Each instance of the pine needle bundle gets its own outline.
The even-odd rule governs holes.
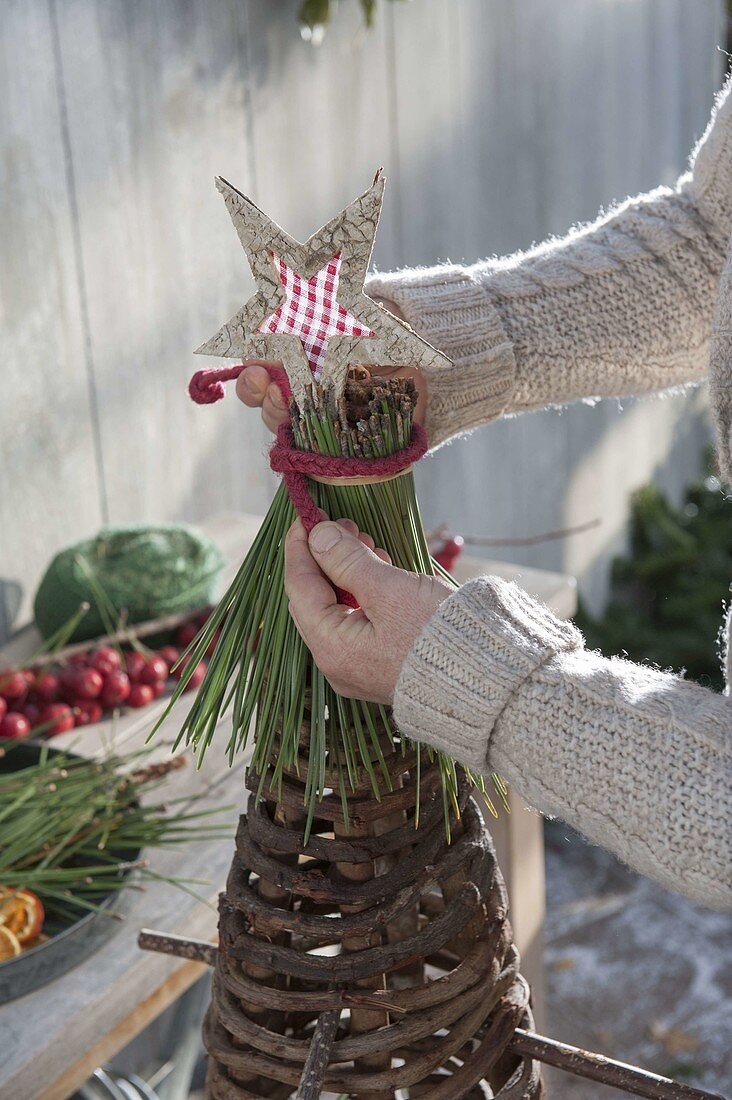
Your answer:
[[[224,714],[230,711],[231,733],[227,747],[230,762],[253,740],[251,766],[259,778],[260,792],[266,785],[277,790],[285,772],[298,773],[302,742],[307,742],[308,767],[303,791],[308,834],[316,805],[336,777],[345,816],[348,821],[348,797],[360,768],[368,775],[376,798],[391,785],[384,753],[407,750],[407,743],[394,727],[389,707],[339,696],[320,672],[290,617],[284,586],[284,539],[297,514],[283,483],[236,578],[182,659],[186,666],[170,705],[182,694],[198,661],[203,658],[217,632],[221,631],[205,677],[179,735],[202,759]],[[417,396],[411,380],[385,379],[368,376],[349,380],[339,400],[314,380],[300,406],[289,402],[294,445],[298,450],[336,457],[375,458],[388,456],[410,445]],[[331,518],[350,518],[389,553],[395,567],[452,580],[430,556],[417,501],[412,471],[408,470],[388,480],[364,484],[308,482],[315,504]],[[439,761],[446,821],[451,807],[457,816],[458,767],[451,758],[415,744],[418,770],[421,752]],[[474,782],[485,792],[483,780],[474,776]],[[499,779],[495,788],[503,795]]]
[[[39,897],[47,914],[57,922],[77,921],[85,911],[97,910],[107,896],[129,886],[132,881],[161,880],[190,888],[191,880],[168,879],[153,872],[141,851],[229,835],[228,828],[209,819],[220,811],[187,809],[190,798],[162,802],[153,795],[169,771],[178,766],[178,758],[158,765],[147,761],[150,749],[122,755],[111,752],[99,758],[86,758],[41,746],[37,760],[28,764],[14,756],[26,747],[10,744],[2,751],[8,768],[0,771],[0,887],[30,890]]]

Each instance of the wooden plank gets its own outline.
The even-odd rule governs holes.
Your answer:
[[[431,233],[421,233],[420,254],[405,253],[406,261],[434,262],[440,256],[469,262],[531,244],[543,214],[542,165],[547,143],[537,93],[536,41],[543,41],[544,24],[549,17],[546,5],[527,3],[519,12],[509,0],[460,0],[447,11],[451,29],[451,57],[442,68],[447,82],[457,83],[457,137],[446,136],[451,163],[458,162],[454,181],[438,158],[434,173],[443,189],[443,204],[464,212],[463,236],[454,242],[450,220],[434,219]],[[444,520],[459,532],[504,536],[540,531],[556,525],[556,493],[547,493],[535,484],[531,469],[536,426],[534,419],[499,423],[442,452],[417,472],[418,489],[429,527]],[[410,99],[411,114],[423,113],[421,133],[445,131],[429,97]],[[543,469],[562,469],[565,461],[563,440],[555,431],[548,446],[545,432],[541,439]],[[540,563],[538,555],[511,549],[505,555],[520,563]],[[542,68],[552,66],[551,51],[542,49]],[[412,193],[419,196],[421,183],[415,179]],[[425,142],[424,156],[431,156],[432,144]],[[437,81],[434,96],[441,94],[442,82]],[[404,227],[405,241],[413,239],[408,228]],[[419,209],[418,201],[408,209]]]
[[[75,1073],[74,1086],[93,1067],[85,1054],[100,1042],[109,1058],[129,1040],[136,1012],[143,1006],[137,1021],[142,1028],[153,1016],[156,1003],[162,1010],[176,986],[165,986],[181,968],[180,960],[140,952],[135,939],[142,926],[158,927],[196,938],[211,939],[216,933],[216,911],[163,883],[145,888],[117,933],[90,958],[63,977],[23,999],[0,1008],[0,1094],[19,1100],[34,1100],[46,1090],[59,1099],[67,1094],[55,1083],[63,1073]],[[210,885],[197,887],[212,902],[225,879],[232,855],[232,842],[228,839],[215,842],[190,843],[175,850],[151,853],[151,866],[158,874],[204,880]],[[231,834],[243,801],[242,773],[238,768],[221,778],[195,806],[199,808],[236,804],[231,813]],[[195,980],[193,970],[180,981]]]
[[[100,5],[79,0],[62,7],[60,46],[66,82],[71,153],[79,195],[80,237],[88,283],[90,332],[95,351],[95,369],[110,516],[112,522],[199,518],[225,506],[265,507],[275,481],[261,455],[268,437],[257,416],[248,415],[233,398],[212,410],[191,404],[185,388],[192,372],[207,364],[191,354],[247,296],[252,286],[244,256],[212,178],[219,172],[247,191],[253,183],[248,111],[250,76],[246,55],[246,5],[219,5],[213,18],[209,5],[193,0],[167,0],[131,10],[125,0]]]
[[[301,241],[369,186],[378,167],[384,166],[388,184],[375,254],[380,265],[398,262],[394,243],[397,215],[398,163],[390,129],[385,12],[380,12],[373,30],[366,31],[358,4],[340,5],[327,29],[324,41],[317,49],[300,41],[296,16],[300,3],[290,0],[274,5],[267,0],[251,0],[247,3],[250,62],[254,76],[251,86],[251,137],[257,177],[252,197],[292,235]]]
[[[55,48],[55,29],[45,0],[5,3],[0,24],[0,239],[3,243],[0,270],[0,312],[2,316],[2,401],[0,405],[0,466],[3,472],[0,515],[0,642],[29,612],[33,591],[51,553],[63,544],[95,530],[103,518],[100,473],[95,455],[94,412],[89,374],[89,354],[84,327],[73,184],[66,144],[64,109]],[[60,486],[73,486],[73,492],[59,492]]]
[[[553,63],[543,32],[553,9],[538,0],[525,0],[520,8],[509,0],[461,0],[455,7],[457,42],[452,67],[460,82],[462,170],[458,195],[466,210],[467,231],[465,257],[472,261],[532,245],[542,212],[544,193],[541,184],[541,167],[548,135],[542,130],[541,101],[537,94],[537,43],[541,43],[542,69]]]
[[[707,82],[696,81],[686,87],[686,92],[681,101],[683,131],[700,138],[708,122],[708,109],[707,84],[714,88],[719,86],[730,61],[726,52],[728,40],[728,20],[727,5],[716,0],[707,0],[702,4],[694,7],[681,3],[679,13],[679,36],[684,46],[681,70],[684,74],[692,71],[707,75]],[[709,51],[709,42],[715,43],[716,49]]]
[[[396,160],[400,254],[396,259],[397,265],[434,263],[439,258],[460,259],[465,244],[465,212],[461,200],[460,179],[463,167],[461,113],[459,95],[460,72],[456,64],[456,5],[446,5],[440,0],[421,0],[419,5],[387,5],[383,13],[389,31],[390,105],[396,137]],[[415,50],[412,44],[421,38],[423,49]]]
[[[460,73],[463,120],[471,139],[461,144],[462,174],[457,190],[446,188],[450,201],[465,206],[467,234],[462,250],[468,260],[525,246],[552,233],[563,233],[573,222],[593,217],[601,204],[673,178],[684,169],[686,153],[705,122],[719,76],[719,2],[704,0],[690,13],[683,0],[640,0],[636,3],[527,0],[521,7],[504,0],[457,0],[450,8],[459,33],[451,70]],[[509,537],[576,525],[602,515],[602,527],[567,540],[502,551],[507,560],[579,576],[586,604],[598,612],[607,593],[609,560],[625,545],[629,491],[655,477],[675,495],[696,474],[709,428],[698,398],[688,394],[661,402],[624,402],[625,412],[614,402],[535,414],[489,425],[461,444],[444,449],[416,472],[420,496],[428,527],[447,522],[456,532]],[[461,256],[457,248],[445,249],[438,218],[430,235],[420,241],[420,256],[405,254],[404,262]],[[426,97],[421,131],[439,133],[440,116]],[[428,55],[433,42],[427,28],[424,48]],[[404,240],[411,241],[409,226],[403,227]]]
[[[544,925],[546,909],[544,829],[543,816],[525,802],[514,789],[509,788],[507,799],[510,809],[508,814],[499,804],[497,821],[486,814],[487,826],[494,840],[498,862],[505,879],[510,905],[510,917],[515,943],[521,955],[521,971],[531,987],[533,1010],[536,1028],[541,1031],[547,1027],[546,976],[544,957]]]
[[[63,1070],[60,1076],[41,1092],[34,1100],[65,1100],[91,1076],[96,1068],[108,1062],[193,985],[201,977],[208,972],[208,967],[199,963],[190,962],[184,964],[171,974],[169,978],[99,1040],[86,1050],[81,1058]]]

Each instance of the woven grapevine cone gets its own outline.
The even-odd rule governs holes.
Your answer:
[[[528,986],[519,973],[519,960],[508,921],[506,892],[490,838],[466,781],[460,792],[461,819],[451,818],[452,842],[447,842],[439,768],[424,762],[418,775],[416,755],[389,744],[387,762],[392,787],[375,799],[370,778],[364,773],[348,804],[348,823],[340,796],[328,792],[319,803],[308,843],[303,832],[303,789],[307,767],[307,745],[302,745],[300,775],[288,774],[279,792],[264,788],[262,799],[250,798],[248,812],[240,818],[235,853],[225,892],[220,896],[220,943],[204,1037],[209,1057],[207,1096],[211,1100],[247,1100],[254,1097],[288,1098],[296,1094],[317,1022],[323,1013],[341,1013],[321,1088],[307,1095],[332,1094],[374,1100],[401,1097],[441,1100],[484,1097],[523,1100],[543,1096],[537,1063],[506,1054],[515,1026],[532,1026]],[[258,776],[249,773],[247,787],[256,792]],[[414,828],[419,785],[419,825]]]

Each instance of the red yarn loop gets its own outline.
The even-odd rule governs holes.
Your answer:
[[[291,424],[286,421],[279,426],[276,440],[269,452],[270,465],[273,471],[281,474],[296,512],[308,534],[323,518],[311,495],[308,484],[308,476],[335,478],[372,477],[388,479],[405,471],[428,451],[427,434],[421,424],[412,424],[412,440],[408,446],[388,456],[368,458],[333,456],[299,450],[295,447]],[[201,370],[195,373],[189,385],[189,394],[196,403],[207,404],[220,400],[225,394],[223,383],[238,377],[246,366],[242,364],[231,368]],[[270,364],[261,364],[268,373],[272,382],[278,384],[287,402],[292,394],[284,368]],[[352,607],[359,607],[352,595],[338,590],[338,601]]]
[[[244,364],[224,369],[205,369],[197,371],[191,378],[188,388],[189,395],[194,402],[200,404],[207,404],[214,403],[224,398],[225,394],[224,382],[237,378],[244,368]]]
[[[214,368],[198,370],[192,377],[188,387],[189,395],[194,402],[200,404],[209,404],[217,402],[225,397],[224,383],[238,378],[246,367],[245,363],[226,368]],[[284,397],[288,402],[291,395],[291,389],[285,369],[274,364],[260,364],[268,373],[272,382],[278,385]]]

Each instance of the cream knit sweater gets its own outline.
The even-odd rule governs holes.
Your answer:
[[[565,820],[641,872],[709,907],[732,908],[731,812],[732,700],[665,672],[588,652],[576,627],[562,622],[514,585],[487,576],[467,584],[439,607],[403,664],[393,708],[400,729],[482,771],[498,770],[535,808]],[[732,99],[729,82],[720,94],[710,125],[678,184],[628,201],[594,223],[524,253],[463,268],[451,265],[378,275],[367,284],[368,293],[395,303],[414,328],[452,357],[454,366],[429,376],[428,432],[435,445],[499,416],[595,396],[643,394],[698,380],[707,375],[714,306],[732,227]],[[712,390],[722,472],[732,482],[732,254],[723,280],[712,352]]]

